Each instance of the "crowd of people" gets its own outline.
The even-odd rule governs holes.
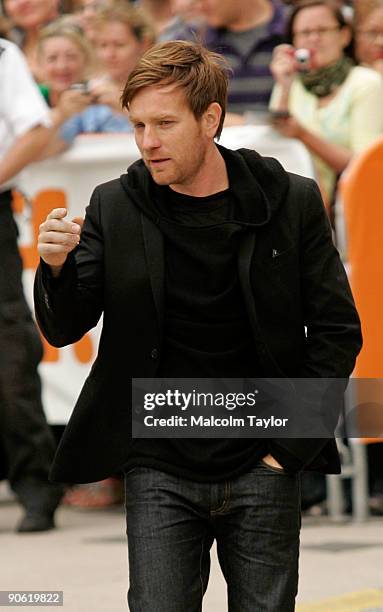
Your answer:
[[[354,155],[370,144],[383,130],[382,84],[383,64],[383,6],[380,0],[357,0],[355,6],[343,5],[335,0],[305,0],[291,5],[275,0],[182,0],[76,0],[60,4],[59,0],[3,0],[2,35],[17,43],[25,55],[31,70],[49,106],[56,108],[61,124],[46,154],[58,152],[71,144],[77,134],[89,132],[131,132],[128,116],[121,109],[120,96],[128,75],[141,55],[157,41],[176,39],[201,41],[203,45],[222,54],[228,62],[231,74],[225,126],[269,122],[281,135],[301,140],[313,156],[319,184],[326,204],[330,206],[334,198],[337,179]],[[295,50],[307,50],[306,61],[296,57]]]
[[[273,0],[102,0],[3,0],[0,15],[0,37],[10,45],[17,45],[28,65],[48,112],[49,135],[25,158],[25,163],[59,153],[72,145],[76,136],[83,133],[134,132],[127,111],[121,107],[120,99],[127,78],[144,52],[159,41],[180,40],[199,41],[210,50],[221,53],[226,59],[229,73],[228,109],[225,126],[269,123],[282,136],[300,140],[312,156],[320,189],[329,212],[335,197],[338,178],[352,159],[383,133],[383,0],[355,0],[355,4],[342,4],[334,0],[304,0],[291,4]],[[24,163],[10,164],[0,172],[1,190],[8,180]],[[25,523],[20,530],[52,528],[52,520],[38,523]],[[62,492],[53,491],[49,504],[51,517]],[[2,416],[4,433],[7,429],[6,417]]]

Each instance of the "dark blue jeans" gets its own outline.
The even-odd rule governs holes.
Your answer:
[[[297,590],[300,519],[300,478],[259,462],[256,467],[244,475],[231,481],[213,484],[192,482],[151,468],[138,467],[126,474],[126,500],[130,577],[128,600],[130,612],[201,612],[202,599],[207,587],[210,567],[210,548],[216,538],[219,562],[228,587],[228,608],[230,612],[289,612],[294,610]]]

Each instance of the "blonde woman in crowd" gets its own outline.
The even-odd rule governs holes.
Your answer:
[[[40,88],[49,105],[57,110],[58,114],[66,120],[60,129],[58,136],[59,142],[58,150],[63,149],[70,145],[78,134],[85,133],[116,132],[130,132],[131,128],[126,116],[97,99],[87,81],[92,65],[92,52],[87,40],[79,27],[70,22],[67,17],[63,17],[42,30],[38,42],[38,56],[44,81]]]
[[[63,17],[42,29],[38,41],[38,59],[43,77],[43,83],[39,86],[49,106],[60,109],[65,106],[66,100],[73,100],[74,106],[78,101],[78,111],[83,110],[91,101],[90,93],[86,97],[82,94],[87,93],[71,86],[85,81],[89,76],[93,62],[92,50],[81,29],[71,22],[69,18]]]
[[[360,2],[356,6],[356,55],[359,62],[363,65],[368,66],[376,70],[383,76],[383,0],[372,0],[372,2]]]
[[[155,31],[148,16],[138,8],[132,6],[125,2],[118,2],[100,10],[95,17],[94,21],[95,37],[95,48],[97,64],[103,74],[101,78],[92,83],[91,91],[97,98],[99,103],[106,104],[119,111],[121,110],[120,98],[128,76],[144,52],[155,43]]]
[[[318,179],[326,204],[330,205],[333,198],[337,175],[343,171],[353,156],[367,146],[383,132],[383,83],[375,71],[354,64],[344,53],[352,38],[351,28],[346,22],[338,5],[326,0],[310,0],[297,5],[292,12],[288,28],[290,44],[277,46],[274,52],[271,68],[276,83],[271,100],[275,128],[285,136],[299,139],[313,155]],[[295,53],[299,48],[301,53],[298,59]]]
[[[37,57],[37,42],[41,28],[48,24],[59,16],[59,0],[3,0],[3,7],[6,15],[9,19],[12,27],[12,40],[17,43],[26,57],[29,66],[37,82],[41,80],[41,76],[39,64]]]

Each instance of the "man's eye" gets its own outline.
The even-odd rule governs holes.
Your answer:
[[[158,123],[162,126],[166,126],[172,124],[173,122],[174,121],[167,120],[163,120]]]
[[[134,126],[135,129],[139,129],[144,127],[144,124],[142,123],[135,123]]]

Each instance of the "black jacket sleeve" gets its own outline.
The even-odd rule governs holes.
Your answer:
[[[336,426],[348,379],[353,370],[356,358],[362,346],[362,340],[360,322],[353,299],[346,274],[338,253],[333,243],[331,229],[318,187],[314,181],[308,181],[306,198],[302,198],[300,261],[302,302],[304,321],[307,331],[304,360],[299,375],[301,379],[313,379],[309,381],[302,380],[301,398],[304,410],[309,412],[315,410],[321,401],[321,395],[330,394],[332,398],[331,405],[327,406],[327,419]],[[314,460],[329,439],[327,438],[273,439],[270,443],[270,452],[285,468],[293,470],[300,469]],[[317,378],[334,379],[327,384],[323,381],[314,382]]]
[[[103,238],[100,215],[99,195],[96,187],[87,209],[79,246],[69,255],[59,277],[54,279],[50,272],[50,267],[41,261],[36,273],[34,288],[34,295],[36,319],[43,334],[50,344],[59,347],[76,342],[90,329],[96,326],[103,310]]]
[[[304,319],[307,331],[306,353],[300,376],[304,378],[326,377],[348,378],[354,369],[355,361],[362,345],[361,326],[345,270],[333,242],[329,221],[317,185],[311,181],[312,190],[310,195],[306,200],[302,213],[301,281]]]

